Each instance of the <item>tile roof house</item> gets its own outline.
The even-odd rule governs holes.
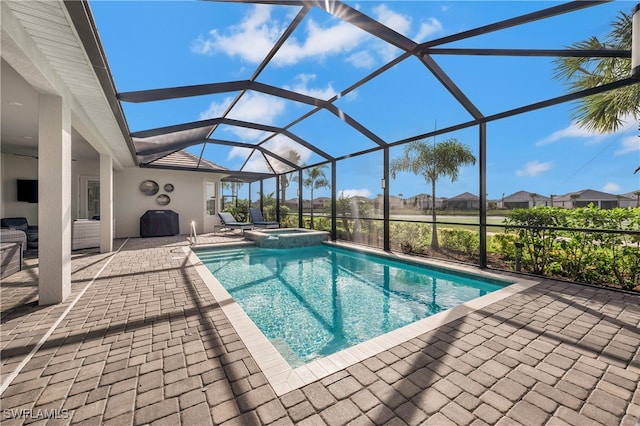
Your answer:
[[[514,193],[503,198],[501,202],[501,207],[509,209],[522,208],[528,208],[540,205],[550,205],[550,198],[543,196],[539,194],[522,190]]]
[[[470,210],[479,209],[480,205],[479,197],[475,195],[468,192],[465,192],[454,197],[446,199],[443,203],[443,207],[448,210]]]
[[[205,159],[202,159],[184,150],[181,150],[154,161],[154,165],[179,169],[192,170],[196,168],[209,171],[222,171],[227,170],[226,168],[211,162]]]
[[[590,189],[587,189],[562,195],[554,198],[554,206],[560,207],[571,208],[585,207],[591,204],[602,209],[609,209],[621,206],[621,203],[630,203],[633,199],[620,195],[612,194]]]
[[[623,198],[619,202],[619,207],[640,207],[640,188],[639,190],[628,192],[630,193],[621,194]]]
[[[429,194],[421,193],[407,199],[407,203],[411,208],[422,209],[431,209],[432,207],[431,195]],[[435,204],[435,209],[441,209],[443,205],[445,198],[436,197]]]

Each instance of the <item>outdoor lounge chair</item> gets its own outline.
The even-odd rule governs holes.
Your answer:
[[[251,223],[256,227],[263,228],[279,228],[280,224],[275,221],[269,221],[265,220],[259,208],[250,208],[249,210]]]
[[[238,222],[231,213],[227,212],[219,212],[218,215],[224,228],[235,230],[236,229],[241,229],[243,234],[245,229],[253,229],[254,225],[251,223],[242,222]]]
[[[29,225],[27,218],[23,217],[10,217],[0,219],[0,227],[15,230],[23,231],[26,235],[27,239],[26,248],[29,249],[38,249],[38,226]]]

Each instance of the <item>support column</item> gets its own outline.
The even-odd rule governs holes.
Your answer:
[[[385,147],[383,151],[383,177],[382,181],[383,197],[383,248],[386,252],[391,250],[390,237],[390,186],[389,177],[390,179],[389,167],[390,161],[389,148]]]
[[[335,160],[331,162],[331,221],[331,238],[332,242],[337,240],[337,219],[336,221],[337,212],[337,164]]]
[[[38,165],[39,187],[38,191],[39,201],[38,210],[39,252],[39,306],[63,302],[71,292],[71,120],[70,108],[60,96],[39,95],[39,122]]]
[[[479,197],[480,201],[479,214],[479,268],[487,268],[487,201],[486,164],[487,153],[486,142],[486,123],[481,123],[479,126]]]
[[[260,184],[259,188],[260,194],[260,201],[259,208],[260,206],[260,211],[264,211],[264,181],[262,180],[260,180]]]
[[[634,6],[631,13],[632,17],[632,35],[631,58],[631,77],[640,79],[640,2]]]
[[[276,195],[275,216],[277,222],[280,222],[280,204],[281,202],[280,197],[281,179],[281,175],[276,175],[275,180],[276,178],[275,184],[276,182],[276,189],[275,191]]]
[[[303,174],[302,169],[298,169],[298,194],[297,192],[298,197],[298,228],[304,228],[303,217],[303,199],[304,201],[303,194]]]
[[[113,163],[111,155],[101,154],[100,157],[100,217],[101,221],[100,228],[100,253],[106,253],[113,251],[114,226],[113,217]]]

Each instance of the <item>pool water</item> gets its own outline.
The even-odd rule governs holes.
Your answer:
[[[502,288],[511,283],[431,269],[425,266],[325,245],[292,249],[238,248],[197,250],[196,254],[291,366],[296,367],[344,349]]]

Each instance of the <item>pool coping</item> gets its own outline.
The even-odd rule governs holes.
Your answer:
[[[183,247],[187,257],[214,297],[277,395],[282,395],[316,381],[412,339],[512,295],[530,288],[541,282],[512,276],[507,277],[491,272],[484,271],[468,265],[460,265],[413,257],[371,248],[331,242],[325,244],[416,263],[440,269],[444,268],[464,274],[488,278],[500,281],[516,281],[504,288],[490,293],[361,343],[295,368],[291,367],[278,351],[221,284],[200,260],[191,247]],[[250,246],[254,244],[240,242],[213,246],[198,246],[198,248],[229,248],[235,246]]]

